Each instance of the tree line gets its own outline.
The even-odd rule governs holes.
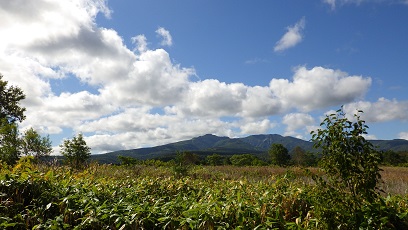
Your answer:
[[[291,152],[281,144],[272,144],[266,156],[257,156],[254,154],[245,154],[223,155],[215,153],[210,155],[204,156],[189,151],[179,152],[170,160],[153,159],[143,160],[128,156],[118,156],[120,164],[129,166],[129,165],[162,166],[168,166],[173,164],[176,162],[183,165],[201,165],[220,166],[224,165],[243,166],[262,166],[273,165],[281,167],[293,166],[306,167],[316,167],[318,166],[322,156],[318,153],[307,151],[297,145]],[[390,150],[385,151],[379,151],[380,159],[379,164],[386,166],[408,166],[408,152],[397,152]]]
[[[31,127],[20,133],[18,125],[21,122],[26,119],[25,113],[26,109],[21,105],[21,101],[25,99],[26,97],[23,91],[18,87],[8,85],[7,81],[3,80],[3,77],[0,73],[0,162],[9,165],[15,165],[21,156],[32,156],[37,161],[44,157],[49,156],[53,150],[49,135],[41,136],[38,131]],[[65,162],[69,165],[77,168],[82,167],[89,158],[91,153],[81,133],[79,133],[71,139],[66,139],[60,146],[62,155],[66,158]]]

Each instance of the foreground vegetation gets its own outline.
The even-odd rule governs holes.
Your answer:
[[[178,178],[174,176],[174,171],[171,167],[92,165],[85,170],[73,170],[69,167],[51,166],[30,163],[28,159],[24,158],[12,168],[3,164],[1,169],[0,180],[0,228],[5,229],[174,229],[234,229],[238,228],[251,229],[327,229],[328,221],[323,215],[327,211],[334,211],[333,218],[340,218],[345,224],[339,229],[348,229],[355,221],[366,228],[388,229],[387,228],[403,229],[408,226],[408,197],[406,193],[408,178],[402,178],[398,176],[406,172],[406,168],[384,168],[384,187],[389,191],[366,205],[356,213],[350,213],[347,198],[334,205],[337,210],[320,210],[326,206],[321,204],[321,193],[314,184],[310,174],[303,169],[274,167],[196,166],[190,169],[187,176]],[[404,188],[392,182],[396,178],[403,179]],[[319,173],[319,169],[310,169],[311,172]]]

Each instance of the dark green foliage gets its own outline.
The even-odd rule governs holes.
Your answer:
[[[312,137],[316,148],[321,148],[322,154],[321,165],[327,176],[329,185],[335,185],[339,191],[350,193],[354,196],[360,196],[365,199],[371,200],[376,197],[376,186],[381,177],[379,168],[380,156],[371,143],[365,140],[364,136],[368,127],[358,114],[354,115],[355,122],[349,121],[346,117],[345,113],[340,109],[334,114],[328,115],[321,125],[326,129],[320,129],[312,133]]]
[[[380,161],[380,155],[370,142],[366,141],[363,136],[365,134],[368,127],[358,114],[354,115],[354,121],[347,120],[345,113],[340,109],[334,114],[329,114],[321,124],[324,128],[311,133],[316,148],[320,148],[322,152],[322,157],[320,164],[324,172],[324,176],[313,176],[316,183],[315,200],[315,211],[316,215],[320,216],[323,228],[328,229],[388,229],[404,223],[403,218],[394,214],[397,213],[394,207],[389,207],[379,193],[377,185],[380,179],[380,169],[378,165]]]
[[[307,152],[303,149],[300,147],[298,146],[294,148],[291,153],[292,157],[292,162],[294,165],[306,167],[315,166],[317,163],[317,158],[315,154],[311,152]]]
[[[272,144],[268,152],[270,156],[272,164],[280,166],[285,166],[289,164],[291,158],[288,152],[288,149],[286,148],[281,144]]]
[[[20,144],[21,140],[19,139],[18,126],[14,123],[18,121],[20,122],[25,119],[24,112],[26,109],[20,106],[20,101],[24,99],[25,95],[20,88],[13,86],[9,86],[7,81],[2,80],[3,77],[0,73],[0,160],[5,162],[11,165],[15,164],[21,154]]]
[[[7,86],[8,82],[1,79],[4,78],[0,73],[0,119],[6,119],[8,122],[13,123],[17,121],[21,122],[21,121],[25,119],[24,113],[26,108],[20,106],[20,101],[26,98],[23,92],[19,87],[11,86]]]
[[[381,159],[382,159],[381,163],[385,165],[397,166],[398,165],[405,163],[407,163],[406,159],[404,159],[403,154],[390,150],[386,151],[383,151],[381,154]]]
[[[119,159],[121,163],[121,165],[127,165],[127,166],[140,164],[141,161],[135,158],[126,156],[118,156]]]
[[[51,140],[50,142],[49,136],[43,137],[40,136],[37,131],[36,132],[33,128],[29,128],[29,129],[25,131],[22,137],[22,143],[21,141],[22,146],[23,154],[35,156],[37,158],[39,158],[45,156],[49,156],[52,150]]]
[[[255,156],[251,154],[241,154],[239,155],[235,155],[231,156],[229,160],[230,160],[231,164],[235,166],[259,166],[267,164]]]
[[[6,118],[2,118],[1,120],[0,118],[0,161],[2,161],[10,165],[14,165],[17,161],[21,155],[21,151],[20,144],[21,146],[21,141],[19,137],[18,126],[14,123],[9,123],[7,119]]]
[[[60,144],[61,150],[61,154],[66,158],[66,162],[71,166],[75,168],[81,168],[85,163],[90,156],[91,154],[90,149],[83,138],[83,136],[81,133],[76,136],[71,139],[73,140],[64,140],[63,144],[61,146]]]
[[[180,159],[184,165],[194,165],[199,164],[200,160],[200,158],[197,154],[190,152],[183,152],[181,155],[181,159]]]
[[[218,165],[223,165],[228,164],[228,162],[227,158],[222,156],[218,154],[213,154],[206,157],[206,163],[209,165],[215,166]]]

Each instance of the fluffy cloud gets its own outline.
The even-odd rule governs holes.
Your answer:
[[[384,122],[396,120],[408,121],[408,101],[404,101],[390,100],[384,98],[380,98],[375,103],[365,101],[361,101],[353,103],[348,104],[343,107],[346,113],[351,115],[356,113],[357,110],[363,110],[362,118],[368,122]]]
[[[108,17],[110,13],[103,0],[96,1],[86,0],[75,0],[59,2],[60,1],[43,1],[29,2],[22,0],[16,0],[14,1],[0,1],[0,12],[2,15],[2,22],[0,22],[2,34],[2,40],[7,40],[7,43],[2,43],[2,48],[13,48],[13,46],[25,45],[25,44],[46,39],[55,41],[57,38],[77,34],[81,28],[85,28],[89,29],[93,27],[94,23],[94,19],[97,13],[102,12]]]
[[[194,69],[188,68],[182,68],[178,65],[174,65],[171,61],[168,53],[161,48],[156,50],[148,50],[140,54],[138,57],[127,70],[128,71],[123,79],[114,75],[111,76],[111,81],[100,89],[101,95],[106,100],[110,100],[117,105],[128,106],[145,104],[146,105],[153,105],[157,106],[171,104],[175,103],[181,99],[183,95],[188,89],[189,82],[188,80],[190,76],[194,75]]]
[[[308,127],[309,127],[315,123],[314,119],[311,115],[302,113],[291,113],[286,115],[285,115],[282,120],[283,124],[287,125],[285,135],[290,136],[295,136],[301,138],[303,138],[303,136],[297,132],[300,130],[307,131],[308,133],[310,132]]]
[[[243,125],[240,126],[241,134],[247,135],[260,134],[264,134],[268,132],[271,129],[277,125],[273,123],[270,120],[266,119],[261,119],[263,120],[255,121],[243,121]]]
[[[305,27],[305,19],[304,17],[293,26],[287,28],[287,31],[283,36],[276,44],[273,51],[278,52],[283,51],[287,49],[295,46],[302,41],[303,37],[302,33]]]
[[[270,87],[273,92],[281,101],[285,106],[294,107],[304,111],[310,111],[314,109],[323,108],[330,106],[348,103],[363,96],[371,85],[371,79],[360,76],[350,76],[346,73],[338,70],[328,69],[321,67],[315,67],[309,70],[304,67],[297,68],[293,77],[293,83],[286,79],[273,79],[270,83]]]
[[[254,86],[247,89],[247,93],[245,98],[242,102],[243,106],[241,113],[242,116],[247,117],[252,117],[269,116],[279,114],[287,110],[283,106],[282,101],[278,98],[277,98],[269,87]]]
[[[138,35],[136,36],[131,38],[132,42],[132,43],[136,45],[135,49],[132,51],[137,51],[141,53],[142,53],[148,50],[147,45],[147,37],[146,39],[145,35]]]
[[[226,116],[238,114],[242,109],[242,101],[246,95],[247,86],[241,83],[227,84],[214,79],[211,79],[202,81],[190,83],[188,92],[186,94],[182,105],[180,105],[180,110],[182,114],[198,116]]]
[[[285,116],[282,122],[287,125],[286,132],[295,134],[304,127],[310,128],[314,120],[309,115],[299,112],[325,108],[329,106],[349,103],[363,97],[371,83],[371,79],[360,76],[351,76],[344,72],[320,67],[310,68],[300,67],[295,70],[292,79],[272,79],[269,86],[248,86],[241,83],[227,83],[212,79],[194,81],[190,80],[196,74],[194,68],[183,67],[179,64],[173,63],[168,52],[163,49],[149,49],[145,35],[137,35],[131,39],[135,47],[128,48],[115,30],[98,27],[94,19],[99,12],[109,16],[109,10],[103,1],[80,0],[62,1],[38,1],[34,4],[17,1],[0,1],[0,12],[2,16],[0,23],[0,71],[11,84],[21,86],[28,98],[22,103],[27,109],[27,119],[21,124],[22,128],[33,127],[46,133],[57,134],[66,131],[83,132],[89,145],[95,153],[163,144],[190,138],[208,133],[230,137],[249,134],[266,133],[278,126],[270,120],[269,116],[282,115],[288,112],[299,111]],[[52,83],[57,79],[63,81],[70,78],[76,78],[85,86],[72,92],[67,90],[57,93]],[[289,29],[283,46],[297,43],[304,27],[304,18]],[[155,32],[163,37],[163,46],[171,46],[173,41],[168,30],[160,28]],[[408,114],[406,110],[399,110],[403,114]],[[392,101],[386,104],[393,108]],[[88,91],[89,86],[95,90]],[[371,104],[367,107],[377,107]]]
[[[166,46],[172,46],[173,43],[172,38],[172,37],[169,31],[162,27],[159,27],[156,31],[157,34],[163,38],[162,43],[161,41],[161,45]]]

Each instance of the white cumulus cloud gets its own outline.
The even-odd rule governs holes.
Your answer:
[[[156,31],[157,34],[162,37],[163,40],[161,41],[161,45],[166,46],[172,46],[173,43],[172,38],[172,37],[169,31],[162,27],[159,27]]]
[[[268,131],[272,128],[276,126],[277,125],[273,123],[268,119],[261,119],[263,120],[247,121],[243,121],[244,124],[239,127],[241,131],[241,134],[250,135],[259,134],[263,134],[268,133]]]
[[[270,87],[272,91],[280,100],[282,104],[288,107],[294,107],[304,111],[309,111],[330,106],[343,104],[352,102],[356,99],[363,97],[371,85],[371,78],[365,78],[361,76],[351,76],[346,73],[339,70],[328,69],[321,67],[315,67],[311,69],[307,69],[306,67],[300,67],[295,70],[292,83],[286,79],[272,79],[270,83]]]
[[[311,115],[302,113],[291,113],[285,115],[282,120],[282,123],[286,125],[286,128],[285,135],[290,136],[295,136],[301,138],[303,138],[302,134],[299,134],[299,131],[307,132],[308,135],[310,127],[310,126],[314,125],[315,121],[313,117]]]
[[[360,101],[348,104],[343,107],[346,113],[351,115],[356,113],[357,110],[362,110],[364,113],[360,116],[368,122],[382,122],[393,121],[397,120],[408,121],[408,101],[403,101],[391,100],[384,98],[379,98],[376,102]]]
[[[287,127],[286,131],[298,135],[301,130],[312,127],[313,119],[304,112],[349,103],[359,103],[374,111],[386,106],[391,112],[400,112],[398,116],[383,112],[392,118],[381,118],[380,113],[376,116],[378,120],[405,119],[407,112],[405,102],[397,102],[384,99],[374,103],[360,102],[371,84],[371,78],[351,75],[344,72],[317,66],[312,68],[298,67],[291,78],[271,79],[270,84],[265,86],[249,86],[242,83],[228,83],[213,79],[193,81],[197,70],[173,62],[168,52],[163,49],[150,49],[145,35],[136,35],[131,39],[134,47],[127,47],[121,36],[114,30],[100,27],[95,23],[96,15],[100,13],[109,16],[110,12],[105,1],[78,0],[56,1],[38,0],[34,3],[18,0],[13,1],[0,1],[0,65],[0,71],[9,82],[22,88],[28,98],[22,102],[27,109],[27,119],[21,124],[21,128],[33,127],[45,133],[61,135],[65,132],[82,132],[94,153],[156,145],[187,139],[208,133],[232,137],[241,135],[263,133],[270,131],[279,126],[271,120],[270,116],[282,116],[291,111],[283,120]],[[288,28],[288,34],[281,45],[287,49],[301,41],[305,22],[302,18],[295,26]],[[171,46],[173,42],[169,31],[161,27],[155,32],[163,38],[163,46]],[[79,89],[77,85],[70,85],[73,78],[82,85]],[[61,90],[56,90],[55,81],[62,83]]]
[[[147,37],[146,39],[145,35],[138,35],[131,38],[132,42],[135,46],[134,51],[139,51],[137,52],[142,53],[148,50]]]
[[[306,22],[304,17],[293,26],[287,28],[287,31],[282,37],[276,44],[273,51],[278,52],[283,51],[287,49],[295,46],[302,41],[303,37],[303,31],[305,27]]]

